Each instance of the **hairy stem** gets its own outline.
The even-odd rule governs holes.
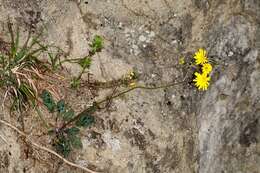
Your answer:
[[[118,95],[111,96],[113,97],[108,97],[100,101],[96,102],[99,105],[107,101],[107,100],[114,99],[118,97],[127,93],[136,89],[154,90],[159,89],[171,87],[181,84],[182,84],[186,81],[182,81],[182,82],[173,83],[159,86],[155,87],[141,86],[136,86],[122,92],[117,94]]]
[[[113,96],[109,96],[99,101],[96,102],[95,101],[93,106],[88,108],[83,111],[80,113],[75,117],[63,125],[59,130],[60,131],[67,127],[69,125],[76,121],[83,115],[92,111],[94,105],[95,107],[99,107],[102,103],[108,102],[106,101],[111,100],[121,96],[127,93],[137,89],[154,90],[158,89],[162,89],[171,87],[182,84],[188,81],[184,80],[184,81],[173,83],[168,84],[154,87],[144,86],[136,86],[121,92]]]

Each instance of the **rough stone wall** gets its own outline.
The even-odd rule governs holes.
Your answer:
[[[203,47],[209,52],[209,58],[214,64],[211,86],[206,92],[200,92],[191,84],[182,85],[171,88],[151,91],[145,90],[137,90],[121,98],[114,100],[110,109],[97,114],[97,124],[91,129],[87,129],[82,133],[83,141],[83,150],[75,152],[71,160],[81,165],[96,167],[106,172],[119,173],[258,173],[260,169],[260,128],[259,124],[260,110],[260,60],[259,56],[260,46],[260,0],[102,0],[0,0],[1,37],[6,38],[6,30],[5,23],[8,17],[23,28],[25,33],[31,28],[36,32],[44,28],[44,42],[49,43],[54,43],[66,51],[69,57],[77,57],[84,56],[88,51],[88,41],[96,34],[102,35],[105,39],[105,48],[94,60],[91,70],[96,80],[107,81],[119,78],[131,69],[136,70],[140,75],[139,84],[154,85],[183,80],[191,71],[185,66],[179,65],[179,58],[183,56],[187,63],[191,63],[193,54],[198,48]],[[57,168],[58,162],[53,158],[49,158],[51,163],[45,164],[23,156],[23,143],[16,140],[17,136],[8,129],[1,127],[4,136],[10,136],[7,143],[12,143],[12,147],[0,140],[1,145],[0,150],[0,172],[44,172],[80,172],[63,165]],[[68,71],[73,75],[79,72],[79,67],[67,64]],[[72,97],[71,102],[76,104],[79,99],[85,104],[84,98]],[[106,93],[100,92],[100,98]]]

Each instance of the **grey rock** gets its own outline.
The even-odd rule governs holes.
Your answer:
[[[83,150],[75,151],[70,159],[81,165],[113,173],[259,173],[260,167],[260,67],[260,28],[259,19],[260,9],[259,0],[156,0],[152,1],[104,0],[89,0],[85,1],[69,0],[0,0],[0,24],[1,28],[0,41],[0,48],[3,47],[1,40],[7,39],[6,21],[9,17],[14,24],[18,24],[26,34],[31,28],[35,32],[45,31],[43,41],[50,44],[55,44],[64,50],[67,56],[72,58],[85,56],[89,51],[88,43],[95,34],[105,37],[105,49],[94,58],[90,71],[95,79],[101,81],[109,81],[120,78],[133,69],[140,74],[138,84],[143,85],[155,86],[176,81],[181,81],[185,78],[189,79],[189,83],[165,89],[153,90],[136,90],[111,102],[110,109],[96,113],[97,122],[93,128],[82,131]],[[38,152],[24,158],[25,144],[17,140],[17,135],[5,127],[3,135],[12,143],[12,147],[1,143],[0,152],[2,158],[0,172],[20,172],[24,171],[41,173],[50,172],[81,172],[65,165],[60,165],[58,161],[45,153],[42,157],[38,157]],[[210,61],[213,65],[213,70],[209,89],[205,92],[199,91],[195,87],[192,80],[195,69],[189,67],[194,61],[193,57],[196,50],[202,47],[207,50]],[[84,108],[90,101],[80,93],[65,93],[75,107]],[[79,73],[79,66],[67,64],[65,66],[69,73],[69,77]],[[97,99],[104,98],[110,91],[99,90]],[[37,121],[31,121],[37,123],[25,128],[29,132],[34,127],[38,127]],[[185,65],[179,65],[180,57],[185,57]],[[4,117],[16,122],[15,117]],[[49,144],[46,139],[43,144]],[[12,156],[8,155],[7,151],[11,152]]]

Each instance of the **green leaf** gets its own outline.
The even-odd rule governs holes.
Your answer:
[[[19,39],[20,35],[19,37],[20,30],[18,26],[17,27],[16,35],[15,46],[15,54],[17,52],[19,44]]]
[[[91,50],[93,53],[101,51],[101,50],[103,47],[103,38],[101,36],[95,35],[93,40],[91,44],[90,45],[90,46],[92,50]]]
[[[57,111],[61,114],[65,113],[66,111],[66,107],[65,102],[62,98],[62,100],[58,101],[57,106]]]
[[[47,133],[49,134],[47,135],[53,135],[55,131],[56,130],[51,129],[50,130],[49,129]]]
[[[63,119],[66,121],[68,121],[73,118],[75,114],[73,109],[71,109],[69,110],[63,114]]]
[[[90,59],[92,58],[86,57],[79,60],[79,62],[80,66],[83,68],[89,68],[91,64],[92,60]]]
[[[54,142],[54,146],[57,152],[61,154],[65,157],[69,157],[68,156],[72,149],[70,144],[70,140],[64,137],[66,136],[63,135],[56,138],[58,139],[55,141]]]
[[[80,127],[87,127],[94,123],[95,121],[94,117],[90,115],[86,114],[83,114],[83,116],[82,114],[76,122],[76,125]]]
[[[71,109],[66,108],[66,105],[64,100],[63,99],[61,100],[57,103],[57,110],[60,114],[62,116],[63,120],[67,121],[73,118],[75,114],[73,109],[69,108]]]
[[[56,53],[54,56],[54,53],[49,52],[47,53],[51,63],[52,70],[54,70],[54,71],[60,66],[62,65],[60,64],[59,63],[60,59],[59,58],[59,53]]]
[[[71,88],[75,88],[74,89],[79,87],[80,85],[80,79],[79,79],[75,77],[74,77],[71,82],[70,84]]]
[[[70,138],[70,142],[73,148],[80,149],[83,147],[80,137],[75,136],[72,138]]]
[[[41,95],[41,97],[45,106],[46,106],[49,111],[50,112],[54,112],[56,105],[54,100],[50,92],[46,90],[44,90]]]
[[[10,28],[11,37],[12,37],[11,49],[11,53],[12,57],[16,57],[14,56],[16,55],[18,51],[19,41],[19,27],[17,27],[16,33],[16,37],[14,41],[14,37],[13,33],[14,35],[12,28]]]
[[[25,48],[23,49],[16,54],[15,57],[15,61],[17,62],[25,57],[26,55],[27,50]]]
[[[35,98],[35,92],[32,87],[31,87],[25,83],[22,83],[19,88],[19,89],[21,92],[22,93],[23,93],[26,98],[31,99]]]
[[[36,98],[34,89],[25,83],[22,83],[18,89],[18,93],[20,93],[23,100],[29,102],[30,100],[31,104],[33,104],[34,106],[35,102],[35,98]]]
[[[65,131],[68,135],[69,136],[74,136],[78,134],[79,134],[80,130],[80,129],[76,127],[72,127],[65,130]]]

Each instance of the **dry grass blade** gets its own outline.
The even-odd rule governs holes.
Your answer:
[[[38,70],[33,67],[31,67],[32,70],[25,68],[24,67],[24,71],[26,71],[36,74],[36,77],[37,75],[40,79],[44,79],[44,76],[41,74],[40,74],[39,70]]]
[[[11,85],[12,90],[13,90],[16,97],[18,97],[17,89],[12,86]]]
[[[3,100],[2,107],[4,110],[5,102],[5,101],[9,92],[8,88],[5,92]]]
[[[85,167],[81,166],[69,161],[54,151],[50,149],[36,143],[31,140],[25,133],[21,131],[16,127],[9,123],[3,120],[0,120],[0,123],[3,124],[8,127],[14,130],[20,135],[26,138],[34,147],[49,153],[54,155],[60,159],[65,163],[72,167],[77,168],[89,173],[98,173],[98,172],[91,170]]]

